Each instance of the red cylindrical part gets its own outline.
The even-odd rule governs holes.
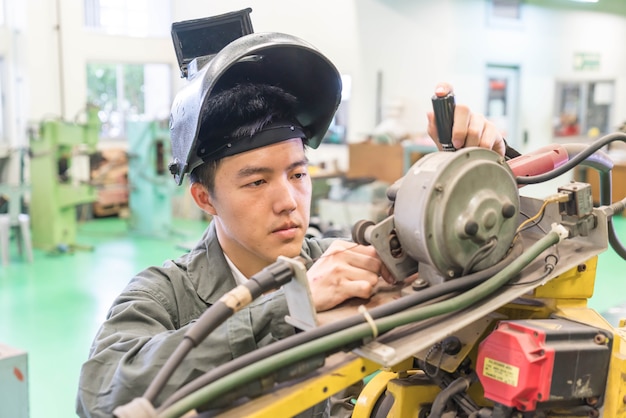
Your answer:
[[[542,402],[549,398],[554,365],[555,354],[553,349],[546,345],[546,335],[540,330],[529,328],[522,324],[514,322],[501,322],[496,329],[480,344],[477,361],[477,372],[484,391],[485,398],[522,411],[530,411],[535,410],[537,402]]]
[[[555,169],[566,163],[569,158],[567,151],[562,145],[554,144],[542,147],[535,151],[515,158],[508,161],[509,166],[516,177],[534,176],[546,173]]]

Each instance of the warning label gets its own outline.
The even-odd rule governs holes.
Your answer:
[[[519,368],[490,358],[485,358],[483,368],[483,375],[506,384],[517,387],[519,378]]]

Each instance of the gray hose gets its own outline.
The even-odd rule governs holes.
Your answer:
[[[431,408],[429,416],[436,417],[441,417],[445,410],[446,404],[456,395],[464,392],[468,389],[475,379],[473,376],[463,376],[453,381],[437,395]]]

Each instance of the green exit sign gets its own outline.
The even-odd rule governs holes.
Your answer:
[[[573,66],[575,71],[594,71],[600,69],[600,53],[575,53]]]

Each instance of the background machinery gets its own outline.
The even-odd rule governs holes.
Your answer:
[[[130,208],[129,231],[143,236],[169,237],[172,232],[172,197],[176,187],[172,184],[167,165],[171,155],[170,148],[169,129],[167,121],[133,121],[127,123],[126,129],[128,140],[128,178],[130,189],[129,204]]]
[[[90,155],[95,153],[99,136],[100,122],[97,108],[89,108],[87,112],[86,122],[82,124],[56,120],[46,120],[41,122],[37,128],[30,131],[30,178],[31,192],[30,212],[32,228],[32,241],[34,247],[49,250],[70,247],[75,245],[78,216],[77,208],[81,205],[94,202],[97,197],[96,190],[91,184]]]

